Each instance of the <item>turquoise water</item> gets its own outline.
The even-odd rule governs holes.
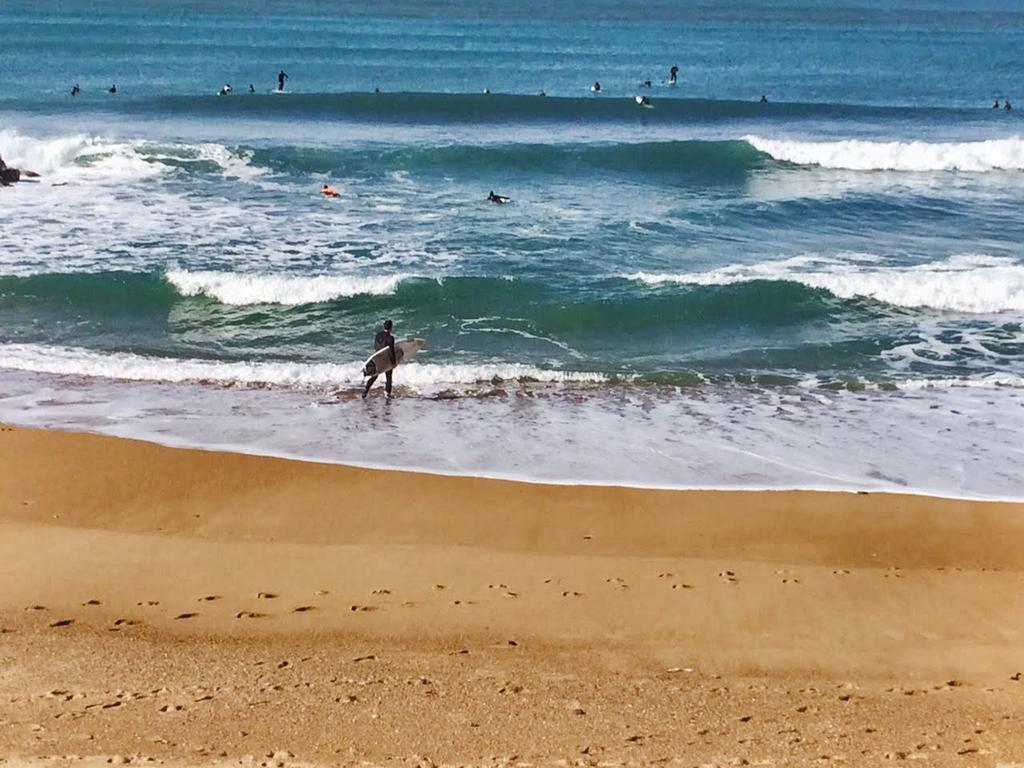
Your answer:
[[[989,446],[992,478],[956,480],[945,492],[1015,495],[1001,430],[1024,384],[1023,112],[991,109],[993,100],[1017,102],[1024,47],[1024,9],[1001,2],[785,3],[551,2],[479,7],[472,3],[224,3],[6,2],[0,10],[0,36],[20,42],[0,50],[0,152],[9,164],[41,172],[41,182],[0,190],[0,396],[4,418],[87,426],[210,445],[211,433],[146,422],[139,413],[48,411],[30,393],[46,390],[48,403],[84,386],[96,402],[161,400],[161,411],[216,425],[233,446],[337,460],[353,460],[350,448],[290,435],[286,448],[229,416],[243,405],[210,392],[223,387],[276,391],[267,424],[295,423],[300,404],[334,402],[349,431],[360,431],[359,365],[382,318],[395,320],[397,335],[427,338],[426,349],[397,375],[398,391],[440,435],[491,419],[515,397],[579,395],[579,402],[543,401],[594,428],[576,435],[572,462],[538,474],[565,445],[538,456],[525,449],[534,427],[502,430],[521,450],[515,461],[483,444],[473,459],[439,467],[429,452],[416,454],[410,417],[392,438],[410,446],[404,465],[493,474],[601,479],[581,447],[600,441],[602,407],[653,396],[678,420],[714,401],[699,417],[705,433],[764,399],[796,397],[826,410],[803,424],[869,447],[877,436],[850,414],[865,392],[875,399],[878,428],[897,440],[903,423],[930,424],[934,395],[942,408],[983,407],[967,443]],[[784,471],[730,474],[712,461],[711,483],[861,486],[874,470],[866,463],[836,471],[837,456],[808,475]],[[678,459],[624,470],[620,482],[693,485],[698,468]],[[772,453],[779,436],[761,420],[758,455],[792,470],[808,459],[798,433],[787,438],[793,454]],[[629,412],[616,422],[642,454],[672,438]],[[484,393],[495,410],[442,416],[422,404],[439,395],[479,399]],[[963,464],[955,443],[937,448],[931,463]],[[904,484],[929,489],[928,470],[903,467]],[[491,189],[514,200],[504,207],[484,201]],[[273,94],[281,68],[289,74],[286,94]],[[317,194],[326,182],[342,193],[336,200]],[[681,67],[677,86],[666,82],[672,64]]]

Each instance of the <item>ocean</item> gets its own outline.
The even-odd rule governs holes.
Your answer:
[[[808,488],[904,491],[975,498],[1024,499],[1024,85],[1024,11],[1018,3],[961,0],[666,2],[527,0],[521,3],[161,2],[6,0],[1,7],[0,78],[0,153],[8,165],[38,171],[41,180],[0,190],[0,421],[94,431],[166,443],[353,464],[544,481],[684,488]],[[360,367],[384,318],[393,319],[397,338],[425,338],[425,350],[395,372],[395,399],[386,402],[381,383],[362,401]],[[490,190],[513,199],[507,206],[486,202]],[[286,94],[274,93],[280,69],[287,73]],[[323,183],[340,191],[336,200],[318,194]]]

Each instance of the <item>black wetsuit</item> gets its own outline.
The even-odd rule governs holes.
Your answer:
[[[285,80],[289,77],[283,70],[279,72],[278,79],[279,84],[277,89],[282,92],[284,89]]]
[[[385,348],[390,348],[390,354],[393,365],[397,365],[397,359],[395,347],[395,337],[387,330],[381,330],[375,335],[374,346],[375,352]],[[393,368],[385,372],[386,381],[385,385],[386,393],[390,397],[392,390],[392,384]],[[363,395],[365,397],[380,374],[374,374],[366,383]]]

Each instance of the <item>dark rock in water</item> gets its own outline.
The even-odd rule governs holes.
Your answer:
[[[16,183],[22,180],[22,175],[26,178],[38,178],[40,174],[30,171],[24,171],[7,166],[0,156],[0,186],[8,186],[11,184]]]

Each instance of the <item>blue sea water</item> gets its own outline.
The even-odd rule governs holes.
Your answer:
[[[0,416],[4,419],[326,460],[539,479],[672,486],[896,488],[970,496],[1020,497],[1024,379],[1024,112],[1001,108],[1006,100],[1024,110],[1024,8],[1009,2],[625,2],[419,3],[8,1],[0,14],[0,69],[0,153],[10,165],[40,172],[40,181],[0,190]],[[395,320],[397,334],[426,338],[425,350],[396,374],[398,400],[359,400],[360,364],[383,317]],[[490,189],[513,198],[509,206],[486,203]],[[274,93],[281,68],[288,73],[287,94]],[[325,182],[342,193],[336,200],[317,194]]]

